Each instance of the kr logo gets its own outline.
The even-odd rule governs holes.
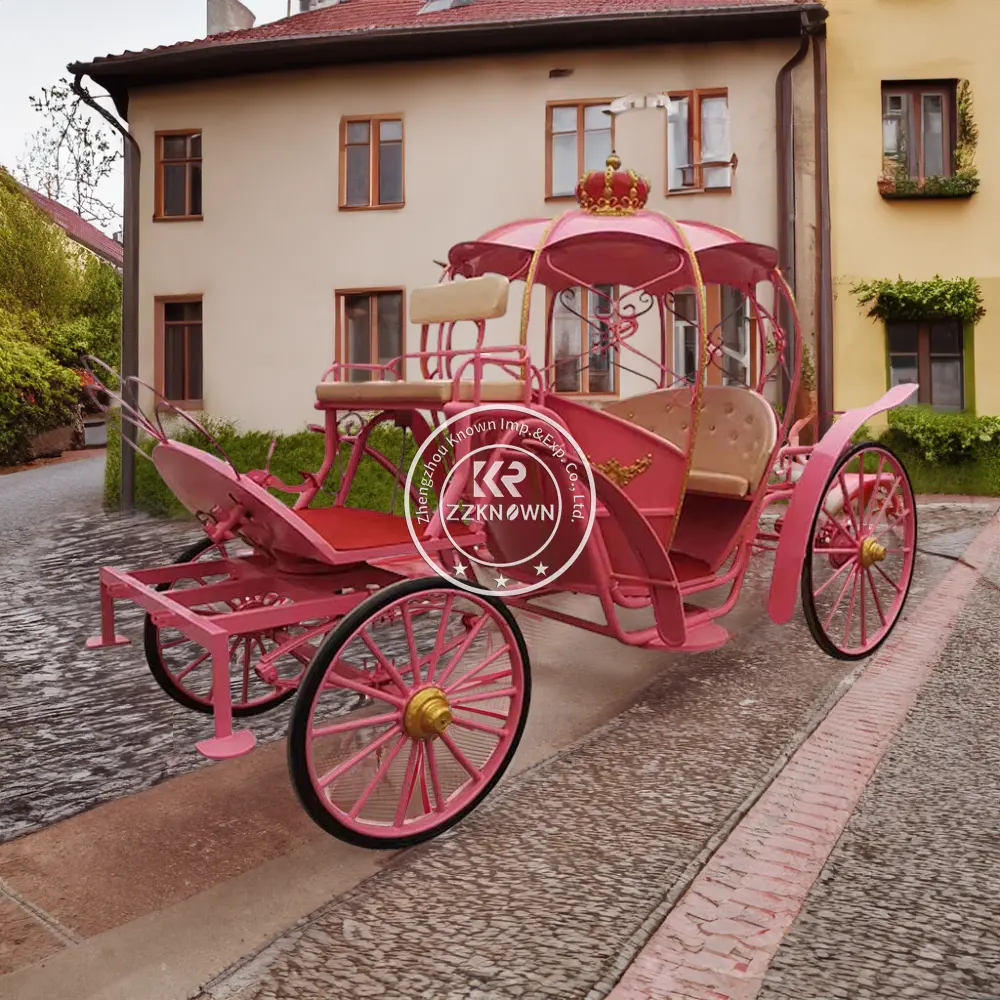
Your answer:
[[[476,459],[473,463],[473,474],[474,496],[479,497],[488,497],[491,493],[493,497],[499,498],[510,497],[522,497],[516,485],[526,478],[526,467],[522,462],[497,460],[489,464],[489,468],[485,475],[480,475],[488,463]],[[500,481],[506,488],[506,494],[499,488],[496,481],[498,477]],[[512,470],[505,475],[499,475],[506,468]],[[489,489],[490,493],[484,492],[483,485]]]

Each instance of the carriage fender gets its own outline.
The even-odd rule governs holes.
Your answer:
[[[772,620],[779,624],[788,623],[794,612],[805,556],[816,512],[821,502],[826,484],[839,458],[859,428],[877,414],[902,405],[918,390],[917,384],[905,384],[894,387],[876,402],[865,408],[848,411],[838,419],[811,451],[802,476],[797,482],[783,521],[781,535],[777,550],[769,596],[768,611]]]

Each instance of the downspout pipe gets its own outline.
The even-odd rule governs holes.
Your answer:
[[[125,403],[138,408],[134,383],[123,381],[139,375],[139,215],[138,206],[141,154],[137,141],[118,119],[100,105],[82,85],[82,74],[76,74],[71,89],[80,99],[109,122],[124,137],[124,250],[121,360],[120,373],[123,379],[122,396]],[[120,509],[124,514],[134,510],[135,492],[135,467],[136,455],[132,446],[138,441],[136,427],[129,421],[121,420],[121,484]]]
[[[817,407],[820,415],[819,434],[825,434],[832,424],[834,407],[834,350],[833,279],[829,150],[827,56],[826,37],[824,32],[814,37],[814,75],[817,196],[817,266],[818,288],[816,368],[817,372]]]
[[[793,130],[793,99],[791,81],[792,71],[806,59],[811,43],[809,15],[803,10],[801,17],[802,36],[798,50],[781,68],[776,79],[776,129],[778,266],[795,295],[796,219]],[[790,400],[791,384],[787,371],[781,367],[781,397],[783,407],[794,406],[794,400]],[[783,329],[790,331],[794,322],[789,305],[782,300],[778,305],[778,318]],[[800,364],[801,358],[795,358],[795,364]]]

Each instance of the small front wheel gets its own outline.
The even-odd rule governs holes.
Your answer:
[[[234,717],[253,717],[277,707],[293,695],[296,682],[315,652],[318,636],[332,627],[316,628],[321,622],[235,635],[230,641],[232,710]],[[150,671],[160,688],[183,707],[204,714],[212,714],[212,661],[204,648],[187,638],[176,628],[160,628],[147,613],[144,628],[144,648]],[[174,561],[180,564],[195,563],[205,568],[191,571],[193,576],[157,586],[158,591],[186,589],[224,580],[228,575],[218,568],[218,560],[231,557],[240,542],[214,543],[207,537],[194,543]],[[209,614],[271,606],[285,602],[278,594],[262,593],[236,600],[189,605],[195,613]],[[301,635],[302,643],[295,641]]]
[[[813,521],[801,579],[801,598],[807,624],[818,645],[828,654],[841,660],[859,660],[874,653],[885,641],[903,610],[914,572],[917,522],[916,506],[909,478],[898,456],[886,446],[868,441],[850,448],[838,461],[829,478]]]
[[[289,728],[288,752],[291,777],[301,803],[318,826],[345,842],[369,848],[396,849],[426,841],[456,824],[485,798],[508,767],[522,735],[530,698],[530,667],[525,643],[514,617],[498,599],[466,592],[439,577],[402,581],[379,591],[350,613],[324,641],[300,685]]]

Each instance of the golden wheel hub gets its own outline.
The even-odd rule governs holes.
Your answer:
[[[441,734],[446,730],[453,720],[451,708],[446,695],[440,688],[430,687],[419,691],[411,697],[405,709],[403,723],[407,734],[414,739],[428,739]]]
[[[860,558],[862,567],[866,569],[875,563],[884,560],[887,550],[870,536],[862,540]]]

